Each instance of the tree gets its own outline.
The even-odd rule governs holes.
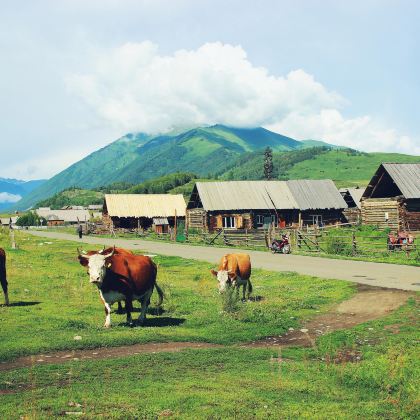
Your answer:
[[[38,226],[41,224],[41,220],[44,226],[46,225],[46,221],[44,218],[40,218],[36,213],[32,212],[29,212],[25,214],[21,216],[20,216],[16,223],[16,225],[21,226]]]
[[[267,180],[271,180],[272,179],[273,167],[273,156],[272,151],[270,147],[265,148],[264,157],[264,175]]]

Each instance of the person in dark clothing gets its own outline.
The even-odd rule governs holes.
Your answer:
[[[77,228],[77,232],[79,236],[80,239],[82,239],[83,231],[82,225],[80,223]]]

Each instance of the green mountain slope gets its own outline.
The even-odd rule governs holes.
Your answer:
[[[316,155],[313,159],[306,160],[295,164],[287,173],[288,179],[316,179],[329,178],[334,180],[337,186],[341,187],[348,186],[366,186],[374,174],[379,165],[383,162],[406,163],[420,163],[420,156],[415,156],[393,153],[367,153],[357,152],[353,150],[331,150],[325,153]]]
[[[250,152],[270,146],[273,150],[280,151],[294,150],[303,147],[304,144],[291,138],[277,134],[263,128],[240,129],[218,125],[210,127],[196,128],[181,133],[175,132],[169,134],[156,136],[148,136],[144,134],[129,134],[74,164],[49,180],[14,206],[19,209],[26,209],[37,202],[69,187],[93,188],[120,181],[136,183],[170,173],[190,171],[202,176],[225,170],[231,161],[243,153]]]
[[[273,149],[274,176],[281,179],[292,178],[331,178],[339,182],[354,184],[363,184],[367,181],[381,161],[411,161],[417,158],[394,154],[364,154],[334,146],[318,140],[298,141],[262,128],[237,128],[220,125],[215,126],[195,128],[183,132],[175,131],[166,135],[150,136],[143,134],[129,134],[79,161],[46,182],[23,198],[14,208],[25,209],[44,199],[70,187],[75,187],[92,189],[118,182],[137,184],[150,179],[178,172],[191,172],[202,178],[219,176],[223,179],[262,179],[262,151],[268,146]]]
[[[92,188],[114,182],[119,180],[117,175],[120,170],[136,158],[136,150],[151,137],[141,133],[135,135],[129,134],[121,138],[107,146],[91,154],[45,182],[26,196],[13,207],[22,210],[29,208],[39,201],[49,197],[67,188],[74,187]]]
[[[332,150],[326,146],[293,151],[286,153],[273,153],[273,177],[277,179],[332,179],[338,187],[351,186],[366,186],[381,162],[392,162],[401,163],[420,162],[420,156],[414,156],[392,153],[364,153],[349,149],[338,149]],[[218,174],[221,179],[263,179],[263,152],[258,152],[241,155],[227,171]]]

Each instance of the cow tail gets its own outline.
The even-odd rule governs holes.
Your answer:
[[[162,305],[164,297],[164,294],[162,290],[158,285],[156,281],[154,286],[157,292],[159,297],[159,302],[158,300],[157,306],[160,307]]]
[[[0,282],[4,293],[7,293],[8,286],[6,270],[6,258],[5,253],[1,253],[0,256]]]

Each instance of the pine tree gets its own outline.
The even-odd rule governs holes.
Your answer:
[[[272,179],[273,167],[273,158],[272,151],[270,147],[265,148],[264,157],[264,175],[267,180],[271,180]]]

